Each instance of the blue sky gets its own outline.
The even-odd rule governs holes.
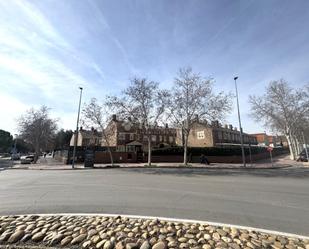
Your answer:
[[[239,92],[243,127],[246,132],[260,132],[265,130],[261,125],[253,121],[249,116],[248,94],[261,94],[269,81],[284,78],[297,88],[309,82],[309,0],[262,0],[258,1],[242,0],[221,0],[217,1],[195,0],[162,0],[144,1],[60,0],[0,1],[0,128],[16,133],[16,118],[26,110],[44,104],[50,107],[52,116],[60,118],[60,127],[73,129],[75,125],[79,90],[78,86],[84,86],[84,102],[93,97],[103,100],[106,94],[117,94],[127,85],[132,76],[144,76],[152,80],[160,82],[163,88],[169,88],[179,68],[189,66],[206,77],[211,76],[216,80],[215,90],[234,91],[233,79],[234,75],[239,75]],[[237,126],[236,108],[227,118],[227,122]]]

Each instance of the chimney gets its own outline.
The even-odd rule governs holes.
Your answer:
[[[231,130],[233,130],[233,127],[230,123],[229,128]]]
[[[237,127],[234,127],[234,130],[237,131]]]
[[[215,121],[216,127],[219,127],[219,121],[217,120]]]
[[[195,120],[198,124],[199,122],[199,118],[198,114],[195,114]]]
[[[117,121],[117,119],[116,114],[113,114],[112,117],[112,121]]]
[[[166,123],[165,126],[166,130],[168,127],[168,123]]]
[[[80,130],[81,131],[83,131],[83,127],[81,125]]]
[[[228,129],[228,125],[226,123],[224,126],[225,129]]]
[[[91,127],[91,131],[94,132],[94,127]]]

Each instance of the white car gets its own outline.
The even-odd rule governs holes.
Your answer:
[[[22,156],[20,160],[21,160],[21,164],[31,164],[34,160],[34,155],[29,155],[25,156]]]

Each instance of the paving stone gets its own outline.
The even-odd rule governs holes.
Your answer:
[[[72,215],[68,216],[25,216],[0,216],[0,240],[1,244],[17,243],[24,243],[30,240],[37,245],[46,245],[54,247],[58,245],[64,246],[73,245],[75,248],[78,244],[82,248],[87,249],[91,249],[95,248],[100,249],[130,249],[137,248],[141,249],[182,248],[206,249],[213,248],[227,248],[238,249],[242,248],[253,249],[257,248],[290,249],[309,249],[309,240],[294,238],[259,232],[253,230],[239,229],[226,226],[222,227],[211,225],[186,222],[184,223],[167,221],[155,219],[139,219],[123,217],[108,217],[76,216]]]
[[[9,243],[15,243],[21,239],[25,234],[26,233],[22,230],[18,230],[16,231],[9,237],[8,242]]]
[[[45,235],[44,233],[40,232],[33,234],[32,239],[32,241],[37,242],[41,241],[41,239],[42,241]]]

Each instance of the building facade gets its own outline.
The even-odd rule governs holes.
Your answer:
[[[121,152],[142,152],[148,150],[148,136],[150,136],[152,149],[159,148],[177,146],[183,146],[182,130],[177,128],[171,128],[167,125],[163,127],[156,127],[149,129],[147,134],[142,126],[134,123],[129,120],[118,120],[115,114],[113,115],[111,120],[104,131],[104,133],[100,133],[93,129],[87,130],[79,129],[77,146],[99,146],[112,148],[112,151]],[[189,133],[188,144],[189,147],[219,147],[240,144],[240,132],[231,125],[220,126],[222,125],[217,121],[210,123],[196,120],[193,125]],[[258,145],[257,137],[244,133],[243,135],[244,144],[251,145]],[[73,135],[70,142],[70,146],[74,145],[75,134]]]
[[[148,130],[147,135],[144,128],[140,124],[136,124],[129,120],[118,120],[115,114],[112,119],[107,126],[105,130],[106,139],[102,139],[102,146],[114,147],[115,151],[122,152],[134,152],[147,151],[148,147],[148,135],[151,139],[151,146],[154,148],[168,147],[176,145],[176,129],[167,127],[167,125],[163,127],[155,127]]]
[[[207,122],[197,120],[193,125],[190,131],[188,139],[188,147],[219,147],[233,145],[240,145],[240,132],[235,128],[231,125],[227,125],[223,126],[217,121],[215,121],[210,124]],[[245,133],[243,133],[243,138],[244,144],[249,145],[256,145],[257,141],[255,137]],[[182,146],[183,144],[182,133],[181,129],[177,129],[177,145]]]
[[[77,146],[83,147],[92,146],[100,146],[102,142],[102,134],[96,130],[92,128],[91,130],[85,130],[81,127],[78,132],[77,141]],[[70,146],[74,146],[75,136],[76,132],[74,132],[71,138],[70,142]]]

